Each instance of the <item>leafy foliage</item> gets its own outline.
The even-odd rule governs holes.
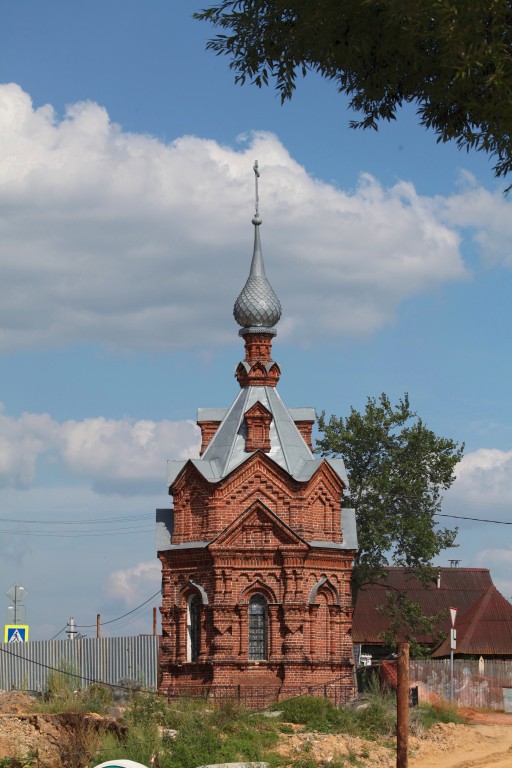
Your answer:
[[[429,656],[431,651],[430,646],[423,646],[420,641],[422,636],[427,636],[440,642],[444,637],[444,632],[435,630],[437,626],[446,616],[447,611],[443,610],[433,615],[424,615],[421,606],[416,602],[408,598],[403,592],[390,591],[386,593],[386,602],[375,609],[385,614],[388,621],[387,631],[381,634],[386,645],[393,646],[399,638],[410,643],[410,654],[412,658],[419,658]]]
[[[365,410],[361,413],[352,408],[347,418],[332,416],[327,420],[323,412],[318,425],[324,436],[316,442],[323,456],[337,454],[343,456],[350,481],[350,502],[355,509],[358,530],[359,546],[354,572],[354,586],[378,580],[384,575],[386,565],[392,564],[416,569],[420,575],[428,572],[431,561],[443,549],[453,546],[457,531],[437,528],[434,516],[441,508],[441,491],[449,488],[454,479],[454,468],[462,456],[464,446],[458,447],[453,440],[436,436],[411,409],[407,393],[394,407],[384,393],[378,399],[368,398]]]
[[[401,0],[224,0],[194,15],[197,19],[209,22],[222,32],[208,42],[208,47],[217,54],[227,54],[238,83],[249,81],[261,87],[273,79],[283,101],[292,97],[298,76],[314,71],[333,82],[339,91],[349,96],[351,108],[361,113],[361,118],[351,122],[351,126],[376,129],[380,120],[396,120],[397,111],[405,103],[416,104],[419,123],[436,132],[439,141],[455,140],[459,148],[483,150],[497,160],[494,169],[497,176],[505,176],[512,168],[512,9],[510,0]]]

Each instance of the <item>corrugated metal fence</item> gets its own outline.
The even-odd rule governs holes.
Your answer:
[[[458,706],[481,707],[512,712],[512,661],[491,659],[487,660],[454,659],[454,674],[453,697]],[[451,698],[450,665],[449,659],[434,660],[412,660],[410,666],[410,682],[412,686],[418,685],[420,700],[427,700],[434,695],[447,700]]]
[[[147,688],[156,689],[158,669],[158,636],[130,636],[132,637],[91,638],[51,641],[32,641],[25,643],[0,643],[0,689],[7,690],[14,688],[26,690],[42,691],[46,688],[48,677],[52,670],[62,670],[73,673],[77,688],[86,686],[95,681],[116,685],[120,680],[132,680]]]

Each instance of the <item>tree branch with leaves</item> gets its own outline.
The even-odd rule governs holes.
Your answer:
[[[509,0],[360,0],[224,0],[195,14],[195,18],[211,23],[220,33],[208,42],[207,47],[215,53],[228,55],[238,83],[251,82],[261,88],[273,80],[283,102],[292,97],[299,77],[314,71],[332,82],[338,91],[349,97],[349,107],[359,113],[359,118],[350,122],[352,127],[377,129],[379,122],[395,120],[403,104],[415,104],[420,124],[434,131],[438,142],[455,141],[459,148],[481,150],[494,158],[496,177],[504,176],[512,171],[512,6]]]

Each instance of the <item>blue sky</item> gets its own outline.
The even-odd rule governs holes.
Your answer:
[[[6,591],[16,580],[27,588],[27,617],[34,640],[52,637],[74,616],[79,625],[95,625],[97,612],[105,622],[134,609],[159,589],[159,569],[154,550],[154,509],[170,503],[165,491],[165,460],[189,455],[197,448],[196,407],[228,406],[237,392],[232,371],[243,353],[231,309],[247,275],[252,247],[253,161],[259,159],[263,249],[268,275],[284,307],[273,354],[283,367],[280,394],[290,407],[309,406],[341,415],[385,391],[395,400],[407,390],[413,406],[434,431],[466,443],[466,455],[444,506],[447,513],[506,521],[511,520],[512,430],[510,415],[510,368],[512,199],[505,199],[487,156],[459,152],[453,144],[438,145],[434,135],[417,126],[412,108],[376,134],[350,131],[346,101],[315,75],[300,83],[293,101],[282,106],[273,90],[236,86],[227,61],[204,51],[211,30],[190,17],[202,5],[189,0],[1,3],[0,48],[0,392],[0,583]],[[459,548],[440,557],[442,566],[455,556],[466,566],[488,567],[506,598],[512,596],[510,527],[460,521]],[[153,601],[104,629],[113,634],[150,631]]]

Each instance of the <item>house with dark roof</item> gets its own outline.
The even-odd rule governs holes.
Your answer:
[[[507,659],[512,657],[512,606],[495,587],[488,569],[451,567],[435,568],[433,580],[425,585],[408,568],[388,567],[387,578],[383,583],[365,585],[358,591],[353,620],[353,639],[356,658],[362,654],[377,659],[386,658],[393,650],[386,646],[382,636],[387,629],[388,620],[380,608],[386,604],[386,593],[392,591],[399,592],[420,605],[424,616],[433,616],[441,613],[442,617],[431,635],[422,635],[415,637],[419,643],[432,648],[432,657],[440,658],[450,656],[450,607],[457,610],[456,626],[457,640],[456,657],[473,656]]]

